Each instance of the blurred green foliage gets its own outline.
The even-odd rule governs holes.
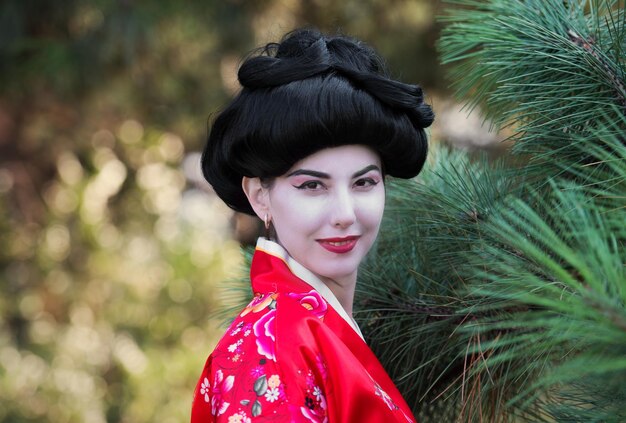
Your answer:
[[[339,30],[366,40],[379,49],[400,78],[435,88],[441,84],[433,46],[438,32],[433,20],[438,4],[424,0],[377,0],[336,2],[328,0],[199,1],[66,0],[59,2],[11,0],[0,3],[0,422],[180,422],[188,419],[193,390],[203,362],[222,332],[209,317],[221,303],[218,283],[237,273],[241,262],[238,244],[231,240],[230,213],[200,180],[197,160],[210,113],[218,110],[236,90],[236,66],[247,51],[300,25],[314,25],[329,31]]]

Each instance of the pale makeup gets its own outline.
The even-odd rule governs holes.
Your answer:
[[[333,292],[347,312],[351,313],[358,268],[361,262],[374,243],[380,227],[385,203],[385,190],[380,159],[377,153],[368,147],[360,145],[345,145],[321,150],[297,162],[285,175],[275,178],[270,187],[259,188],[262,192],[257,198],[261,200],[256,212],[263,218],[265,212],[270,216],[276,232],[277,240],[293,258],[320,278]]]

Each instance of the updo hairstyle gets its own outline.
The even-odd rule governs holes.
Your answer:
[[[427,139],[424,129],[433,122],[434,115],[430,106],[424,103],[422,90],[419,86],[402,83],[388,78],[381,60],[373,50],[360,41],[344,36],[326,36],[314,30],[305,29],[288,33],[280,43],[271,43],[260,49],[260,53],[246,59],[239,69],[238,78],[243,88],[230,104],[217,116],[210,130],[201,163],[204,176],[221,199],[234,210],[255,215],[242,189],[242,178],[246,176],[267,179],[283,175],[298,161],[322,149],[353,144],[366,145],[380,154],[384,174],[402,178],[411,178],[420,172],[427,155]]]

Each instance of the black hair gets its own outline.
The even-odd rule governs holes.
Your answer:
[[[411,178],[420,172],[427,155],[427,139],[424,129],[432,123],[434,115],[430,106],[424,103],[422,90],[419,86],[406,84],[391,79],[387,76],[381,59],[372,49],[359,41],[342,35],[328,36],[311,29],[300,29],[287,34],[280,43],[271,43],[262,48],[260,53],[245,60],[239,69],[238,77],[243,88],[230,104],[217,116],[210,130],[201,163],[204,176],[224,202],[234,210],[255,215],[241,187],[243,176],[266,179],[283,175],[298,161],[324,148],[353,144],[367,145],[380,155],[385,174],[401,178]]]

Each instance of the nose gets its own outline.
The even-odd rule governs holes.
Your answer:
[[[339,192],[336,196],[332,204],[331,224],[336,227],[342,228],[346,228],[355,223],[356,219],[354,200],[349,192]]]

